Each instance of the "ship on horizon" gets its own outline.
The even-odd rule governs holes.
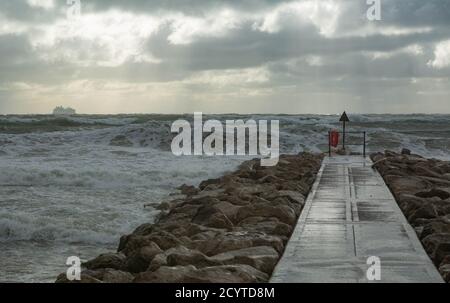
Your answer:
[[[53,115],[58,116],[69,116],[74,115],[76,114],[76,110],[70,107],[57,106],[53,111]]]

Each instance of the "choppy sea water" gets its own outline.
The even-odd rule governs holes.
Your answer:
[[[143,205],[162,201],[182,183],[196,185],[204,179],[216,177],[234,169],[247,157],[175,157],[170,151],[170,127],[172,122],[179,118],[193,119],[191,116],[137,115],[103,116],[82,116],[56,118],[52,116],[0,116],[0,282],[53,282],[57,274],[66,271],[65,260],[74,255],[86,260],[104,252],[116,249],[120,235],[129,233],[140,224],[152,221],[157,213],[155,209]],[[450,159],[450,115],[352,115],[349,131],[367,131],[368,152],[386,149],[400,150],[403,146],[427,157]],[[331,115],[214,115],[204,117],[223,121],[231,119],[280,120],[280,148],[283,153],[296,153],[301,151],[322,152],[327,151],[327,136],[329,129],[339,128],[339,116]],[[362,143],[360,134],[348,137],[348,143]],[[360,147],[354,146],[353,151],[359,151]]]

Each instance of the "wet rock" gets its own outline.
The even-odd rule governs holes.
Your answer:
[[[197,193],[197,194],[191,197],[192,201],[191,203],[195,203],[200,204],[207,203],[210,201],[216,201],[208,198],[218,198],[223,196],[225,192],[225,189],[222,189],[218,188],[216,189],[206,189]]]
[[[99,276],[96,277],[104,283],[130,283],[134,280],[134,276],[128,272],[110,269],[105,269],[101,271]]]
[[[201,205],[195,205],[188,203],[182,203],[171,209],[169,213],[166,215],[160,218],[159,222],[161,223],[168,224],[170,223],[181,224],[182,219],[183,220],[189,221],[193,220],[191,218],[196,215],[201,207]]]
[[[183,194],[188,196],[192,196],[198,194],[200,190],[197,188],[193,186],[189,186],[185,184],[184,184],[178,188],[181,192]]]
[[[233,230],[234,225],[233,224],[226,215],[220,212],[218,212],[214,214],[204,223],[205,225],[206,226],[221,229],[225,229],[229,231]]]
[[[411,155],[411,150],[407,149],[408,148],[403,148],[401,152],[402,155]]]
[[[151,242],[150,245],[145,246],[132,252],[126,259],[125,263],[125,267],[128,272],[135,273],[146,271],[150,263],[154,258],[157,255],[163,252],[160,248],[156,243]]]
[[[195,272],[187,277],[186,282],[189,283],[254,283],[263,282],[268,280],[268,275],[252,267],[247,265],[240,265],[230,265],[210,267],[200,269]]]
[[[269,183],[275,184],[284,182],[282,181],[284,180],[273,175],[265,175],[256,180],[259,183]]]
[[[147,239],[152,242],[156,243],[161,249],[166,250],[170,248],[174,247],[178,245],[182,245],[184,243],[183,242],[182,238],[178,238],[169,232],[167,232],[162,230],[155,233],[153,233],[147,236]]]
[[[394,151],[386,150],[385,150],[384,154],[385,154],[386,157],[395,157],[399,155]]]
[[[241,207],[242,206],[236,205],[228,201],[221,201],[214,205],[214,207],[229,218],[229,220],[235,223],[236,221],[238,212]],[[228,196],[226,199],[228,200]]]
[[[447,283],[450,283],[450,255],[447,255],[443,260],[440,265],[439,267],[439,271],[443,278]]]
[[[173,266],[175,267],[163,266],[159,267],[156,271],[149,271],[142,273],[138,274],[133,281],[135,283],[183,283],[186,276],[190,273],[196,271],[196,266],[191,265],[187,266]]]
[[[187,250],[178,250],[167,254],[166,261],[167,259],[167,265],[172,266],[176,266],[180,265],[184,266],[194,264],[198,268],[206,267],[211,266],[222,265],[223,263],[219,260],[215,260],[208,257],[199,251],[186,249]]]
[[[68,279],[67,278],[66,273],[63,273],[58,276],[55,282],[56,283],[82,283],[80,284],[102,283],[102,281],[90,275],[86,272],[82,272],[80,278],[82,279],[78,280],[74,280],[72,281]]]
[[[295,210],[285,205],[280,205],[274,206],[270,204],[270,201],[265,203],[260,203],[256,205],[243,206],[239,211],[237,215],[237,220],[240,221],[245,219],[249,217],[257,216],[262,217],[275,217],[285,224],[294,225],[296,221],[296,217]]]
[[[371,160],[375,163],[381,161],[379,160],[385,159],[385,157],[383,153],[377,152],[379,153],[372,153],[370,156]]]
[[[258,232],[228,232],[215,237],[215,238],[203,241],[194,241],[192,244],[195,248],[207,255],[210,256],[216,255],[221,253],[250,247],[261,246],[271,246],[278,252],[282,252],[284,245],[283,240],[279,237],[268,235]]]
[[[222,229],[215,228],[211,227],[207,227],[202,225],[191,223],[184,225],[178,225],[177,228],[172,230],[171,232],[175,235],[180,237],[183,236],[190,238],[194,238],[196,236],[200,234],[205,234],[209,235],[206,237],[213,237],[218,234],[224,232],[224,230]]]
[[[233,224],[227,216],[223,213],[219,207],[206,205],[207,206],[200,207],[192,219],[192,223],[200,224],[209,227],[231,230],[233,228]]]
[[[265,273],[270,274],[273,270],[280,257],[278,253],[274,248],[267,246],[259,246],[257,247],[253,247],[241,249],[239,250],[231,251],[213,256],[209,259],[225,264],[244,264],[249,265]]]
[[[96,258],[86,262],[82,265],[88,269],[92,270],[104,268],[108,268],[115,269],[119,270],[124,268],[125,262],[125,255],[121,253],[105,253],[107,254],[102,254],[97,257]]]
[[[223,265],[223,263],[217,260],[213,260],[199,251],[180,246],[180,247],[173,248],[156,256],[152,261],[147,271],[154,271],[158,270],[161,266],[184,266],[196,264],[194,265],[198,268],[200,268],[212,266]]]
[[[450,255],[450,233],[436,233],[428,236],[423,239],[423,244],[426,251],[430,256],[436,266],[440,264],[447,255]]]
[[[219,184],[221,180],[222,179],[218,178],[216,179],[209,179],[201,182],[199,186],[200,189],[203,190],[209,185],[212,185]]]
[[[409,169],[411,171],[415,174],[413,175],[419,176],[433,178],[437,180],[441,179],[443,177],[442,174],[436,172],[429,168],[425,162],[424,165],[420,165],[421,163],[419,164],[410,166]],[[448,182],[447,180],[443,180],[443,182]]]
[[[152,242],[148,237],[140,235],[131,234],[131,235],[122,236],[120,240],[118,251],[126,255],[127,256],[134,252],[138,250],[142,247],[147,246],[152,244]]]
[[[450,223],[441,221],[442,220],[434,220],[424,225],[421,234],[420,233],[421,238],[424,238],[430,235],[438,233],[449,233],[450,235]]]
[[[241,221],[238,226],[244,227],[244,230],[248,230],[261,231],[269,235],[276,235],[280,237],[284,240],[287,239],[292,232],[293,228],[292,226],[281,222],[276,218],[272,217],[273,218],[261,217],[250,217]]]
[[[145,236],[152,233],[154,230],[154,225],[149,223],[145,223],[147,224],[143,224],[138,227],[133,231],[133,235],[138,235]]]
[[[439,267],[439,271],[443,278],[445,282],[450,283],[450,264],[444,264]]]
[[[239,196],[253,195],[257,195],[268,191],[274,190],[276,188],[271,184],[272,185],[267,185],[253,184],[255,185],[247,186],[241,186],[237,188],[233,188],[232,190]]]
[[[387,175],[385,178],[386,182],[395,195],[402,194],[400,193],[414,194],[419,192],[428,190],[432,188],[432,185],[427,181],[422,178],[414,176],[400,176]]]
[[[436,209],[433,204],[428,204],[419,208],[413,212],[411,216],[408,217],[408,220],[413,224],[415,223],[417,219],[430,219],[437,218],[438,214]]]
[[[174,255],[171,259],[172,265],[177,262],[177,260],[182,262],[181,266],[182,265],[186,265],[182,260],[187,260],[189,259],[194,260],[194,259],[198,261],[204,257],[205,259],[208,258],[201,253],[201,252],[188,248],[184,246],[180,245],[169,249],[155,256],[149,266],[147,270],[150,271],[154,271],[163,266],[167,266],[169,261],[168,258],[169,256]]]
[[[108,268],[101,268],[103,269],[91,270],[86,270],[82,272],[80,276],[81,280],[74,280],[72,281],[68,280],[66,274],[64,273],[58,276],[56,283],[117,283],[130,283],[134,280],[134,276],[127,272],[119,270]]]
[[[438,197],[443,200],[450,198],[450,193],[446,191],[435,188],[432,189],[428,191],[419,192],[415,194],[417,197],[426,198]]]
[[[240,265],[238,266],[228,265],[226,266],[221,266],[207,267],[199,269],[193,266],[179,266],[169,267],[165,266],[161,267],[156,271],[143,273],[137,276],[134,281],[138,283],[253,283],[267,281],[269,276],[247,265]]]

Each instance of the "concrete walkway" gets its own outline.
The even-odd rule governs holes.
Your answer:
[[[409,225],[379,173],[371,168],[372,162],[359,156],[339,156],[325,159],[296,227],[283,255],[272,276],[271,282],[320,282],[357,283],[372,282],[367,279],[367,259],[373,255],[381,259],[381,282],[444,282],[422,247],[412,227]]]

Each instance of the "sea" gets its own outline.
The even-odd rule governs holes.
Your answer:
[[[153,222],[159,212],[155,207],[162,201],[166,200],[182,184],[197,185],[203,180],[217,177],[235,169],[241,162],[254,157],[248,156],[175,156],[171,151],[171,124],[178,119],[193,120],[193,114],[175,115],[140,114],[136,115],[78,115],[67,117],[59,117],[48,115],[0,115],[0,282],[54,282],[58,274],[67,271],[67,257],[77,256],[83,261],[94,257],[101,253],[116,251],[120,235],[131,233],[141,223]],[[355,153],[362,153],[365,132],[368,153],[387,149],[397,151],[408,147],[413,153],[450,161],[450,115],[349,115],[346,141],[350,150]],[[305,151],[319,153],[328,151],[328,132],[334,129],[341,130],[340,115],[205,115],[204,120],[213,119],[225,122],[229,120],[278,120],[280,127],[280,152],[293,154]]]

